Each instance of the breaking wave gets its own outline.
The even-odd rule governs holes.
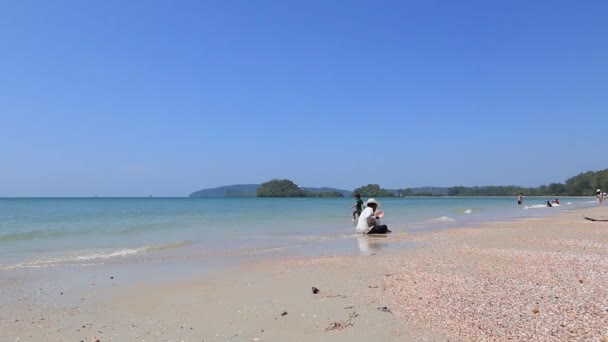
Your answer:
[[[81,262],[96,262],[118,258],[122,258],[139,254],[182,247],[192,243],[189,241],[180,241],[172,243],[140,247],[138,248],[129,248],[110,250],[110,249],[91,251],[92,250],[77,252],[72,254],[55,257],[48,257],[4,267],[0,266],[0,270],[5,270],[23,268],[33,268],[50,267],[72,265],[70,264],[85,265]]]

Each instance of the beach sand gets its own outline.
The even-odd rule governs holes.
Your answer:
[[[593,208],[575,211],[566,211],[550,217],[488,224],[477,227],[411,234],[399,232],[399,227],[390,227],[396,232],[381,242],[400,246],[407,242],[409,248],[387,248],[357,256],[288,257],[259,259],[208,275],[172,280],[158,276],[162,281],[147,281],[143,284],[121,284],[121,279],[98,275],[94,280],[84,273],[84,282],[95,281],[94,286],[74,288],[62,295],[52,277],[34,288],[26,285],[28,279],[3,277],[0,283],[4,307],[0,314],[0,335],[3,341],[327,341],[386,341],[581,340],[608,341],[608,222],[592,222],[583,219],[582,215],[600,218],[608,217],[607,208]],[[377,242],[370,237],[371,247]],[[320,290],[313,294],[312,286]]]

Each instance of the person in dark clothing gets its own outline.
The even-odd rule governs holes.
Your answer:
[[[353,220],[355,220],[360,216],[363,209],[363,200],[362,202],[361,197],[359,194],[355,194],[356,202],[351,208],[356,208],[354,212],[353,210],[352,217],[353,215]]]

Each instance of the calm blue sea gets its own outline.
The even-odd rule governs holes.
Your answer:
[[[314,249],[315,245],[329,240],[352,241],[355,237],[350,207],[355,200],[346,198],[137,198],[0,198],[0,272],[9,270],[43,268],[68,265],[91,266],[115,262],[127,262],[144,258],[179,257],[199,257],[229,255],[245,255],[262,251],[287,250],[294,247]],[[587,198],[563,198],[560,208],[546,208],[541,204],[549,198],[526,198],[525,206],[516,206],[516,198],[401,198],[379,199],[385,214],[383,221],[394,231],[412,232],[474,225],[479,223],[548,215],[558,212],[593,205],[593,201]]]

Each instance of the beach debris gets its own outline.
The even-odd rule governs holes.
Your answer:
[[[328,295],[323,298],[347,298],[347,296],[346,295],[336,294],[330,294],[332,295]]]
[[[325,332],[329,331],[338,330],[342,330],[346,328],[346,326],[341,322],[331,322],[324,330]]]
[[[312,289],[313,294],[317,294],[320,290],[317,288],[313,286]]]
[[[348,306],[343,309],[351,309],[355,307],[351,305],[352,306]]]
[[[537,309],[533,309],[533,311],[532,311],[534,314],[538,314],[539,312],[539,310]]]
[[[284,311],[281,313],[281,316],[284,316],[288,314],[288,312]]]
[[[358,312],[354,311],[349,314],[349,318],[345,321],[331,322],[324,330],[325,332],[337,330],[341,330],[354,326],[355,322],[355,318],[358,317]]]
[[[110,279],[114,279],[114,276],[111,276]]]
[[[597,222],[608,222],[608,219],[596,219],[585,216],[582,216],[587,220]]]
[[[579,283],[583,283],[585,282],[581,279],[579,279]]]
[[[381,311],[391,313],[391,311],[388,307],[384,306],[382,307],[378,307],[377,309]]]

